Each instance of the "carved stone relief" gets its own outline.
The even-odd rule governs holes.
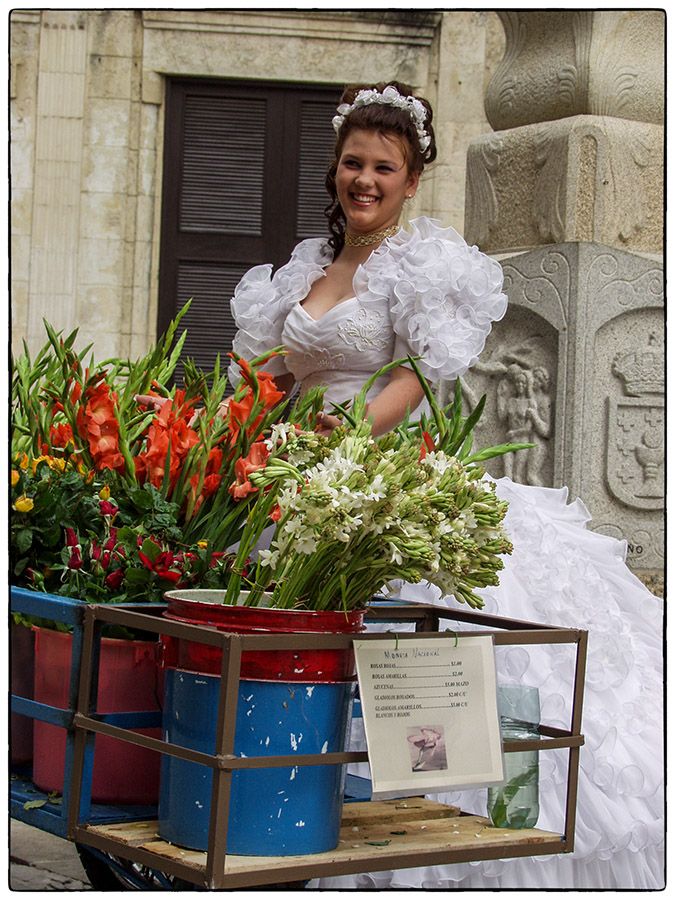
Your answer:
[[[568,241],[591,241],[636,251],[661,252],[663,237],[663,127],[613,118],[581,115],[558,121],[540,123],[480,137],[471,142],[467,157],[467,199],[465,231],[466,239],[488,252],[502,252]]]
[[[494,476],[506,475],[521,483],[550,486],[559,483],[560,471],[559,463],[561,434],[556,423],[564,406],[568,310],[570,299],[570,261],[565,253],[575,255],[572,247],[535,251],[503,261],[504,288],[509,297],[509,308],[504,319],[495,325],[480,359],[461,382],[467,410],[475,405],[484,393],[487,397],[485,410],[475,436],[479,445],[511,442],[535,444],[533,448],[496,459],[487,465]]]
[[[663,348],[657,335],[653,332],[649,337],[649,346],[640,352],[628,351],[617,354],[612,365],[612,372],[624,383],[624,396],[608,398],[607,482],[612,494],[627,505],[639,509],[662,509],[664,505],[664,465],[665,461],[664,408],[664,369]]]
[[[535,318],[514,306],[506,320],[491,338],[481,359],[461,383],[467,410],[474,407],[483,394],[487,395],[486,407],[481,424],[476,432],[478,445],[501,443],[533,443],[532,448],[503,456],[488,464],[489,471],[495,476],[503,474],[523,484],[553,485],[556,376],[555,369],[555,333],[543,320],[536,329]]]
[[[497,11],[504,28],[506,43],[505,54],[487,89],[485,106],[488,119],[495,131],[582,114],[618,117],[642,122],[663,123],[664,97],[663,76],[665,16],[662,10],[609,10],[591,11],[549,10],[545,11]]]
[[[665,434],[664,425],[663,272],[654,261],[595,246],[582,255],[580,266],[580,298],[582,302],[579,343],[584,355],[584,404],[576,424],[581,439],[574,446],[585,461],[574,482],[592,513],[594,530],[627,540],[629,562],[634,568],[657,569],[663,566],[664,542],[664,496]]]

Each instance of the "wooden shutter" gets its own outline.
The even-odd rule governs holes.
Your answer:
[[[187,95],[185,102],[183,165],[181,174],[179,228],[183,231],[262,235],[266,125],[266,100],[253,98],[243,106],[236,98]]]
[[[180,79],[168,82],[165,140],[158,330],[162,332],[188,298],[193,302],[183,322],[189,331],[183,352],[203,368],[212,368],[217,354],[229,352],[235,331],[229,301],[240,278],[250,267],[261,263],[284,264],[299,239],[328,234],[324,210],[328,199],[323,182],[335,140],[331,122],[339,92],[331,89],[261,83],[218,82]]]

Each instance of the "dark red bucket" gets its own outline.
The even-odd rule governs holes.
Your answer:
[[[169,591],[165,596],[168,606],[164,615],[168,618],[190,624],[209,625],[226,632],[243,634],[356,633],[363,631],[365,610],[339,611],[322,611],[281,609],[223,604],[224,591]],[[353,678],[355,673],[353,650],[311,648],[307,650],[252,651],[242,654],[241,677],[254,680],[308,682],[335,682]],[[210,674],[221,674],[221,652],[216,648],[194,642],[165,637],[163,641],[163,666]]]

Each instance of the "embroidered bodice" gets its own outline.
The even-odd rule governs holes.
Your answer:
[[[498,263],[467,244],[452,228],[443,228],[433,220],[422,218],[411,221],[411,228],[385,240],[356,271],[353,279],[354,296],[341,302],[316,320],[303,308],[302,301],[333,259],[331,247],[322,239],[307,239],[297,246],[289,262],[272,275],[271,265],[257,266],[244,275],[230,304],[238,329],[233,346],[242,357],[251,358],[283,343],[288,355],[271,360],[265,368],[275,374],[290,372],[304,389],[317,384],[327,384],[326,401],[341,402],[352,397],[371,374],[394,359],[417,355],[422,372],[432,381],[457,378],[479,358],[493,321],[500,319],[506,310],[506,297],[502,291],[502,270]],[[373,388],[371,396],[378,394],[389,380],[385,375]],[[230,376],[236,381],[237,371],[233,365]]]

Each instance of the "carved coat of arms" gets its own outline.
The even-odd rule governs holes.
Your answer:
[[[643,352],[631,351],[618,354],[613,361],[612,371],[624,384],[624,396],[608,398],[608,432],[606,477],[608,485],[615,497],[629,506],[641,509],[659,509],[664,507],[664,362],[662,349],[655,335],[650,335],[649,348]]]

